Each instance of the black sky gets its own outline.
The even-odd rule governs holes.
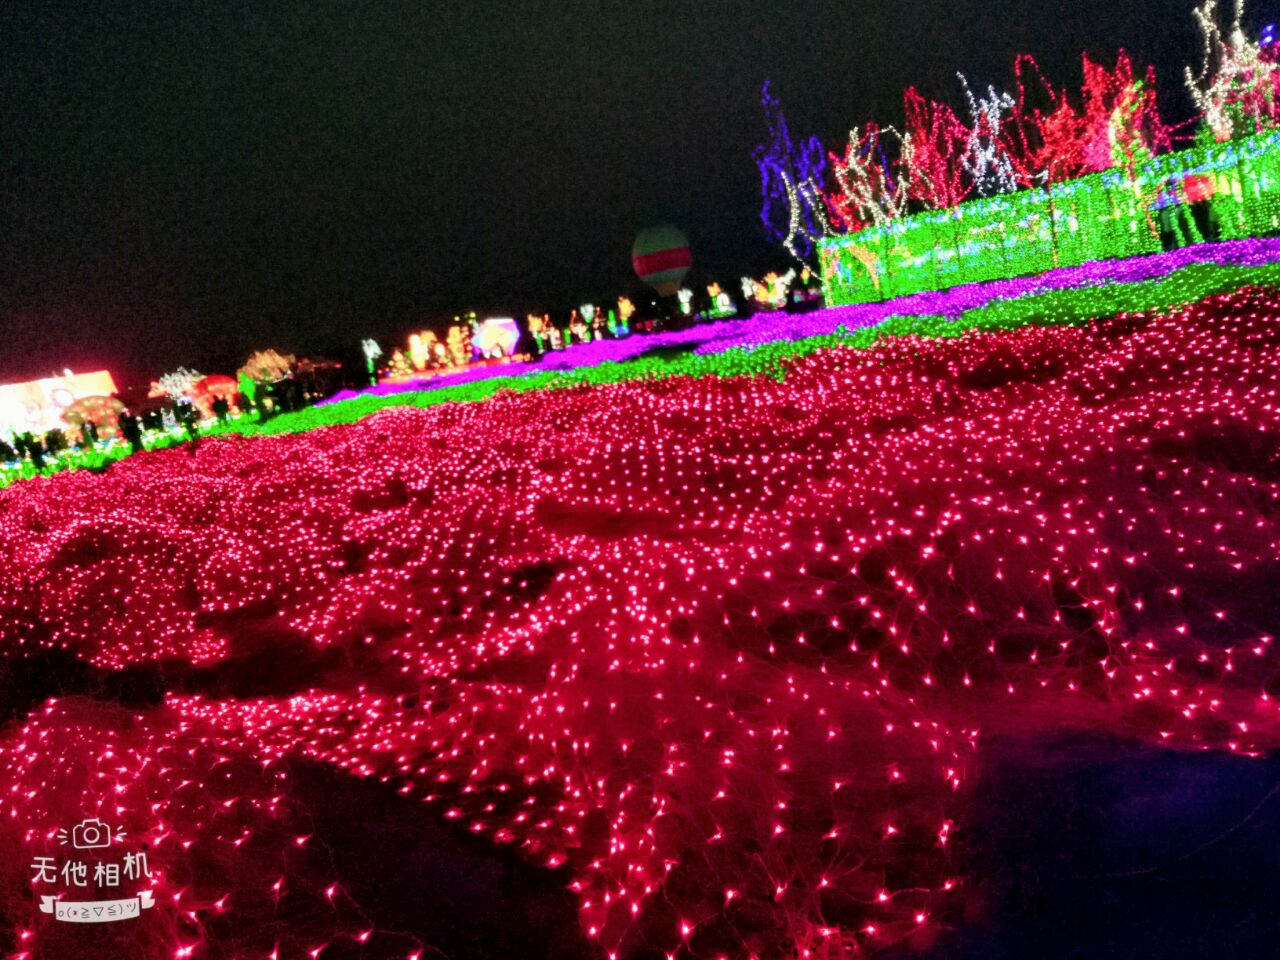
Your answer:
[[[852,122],[900,122],[902,88],[914,82],[960,106],[954,70],[981,84],[1007,85],[1016,52],[1037,54],[1051,80],[1079,87],[1081,50],[1111,56],[1121,46],[1158,68],[1167,114],[1189,113],[1179,76],[1197,50],[1189,0],[957,0],[805,2],[629,0],[447,4],[398,0],[142,0],[5,0],[0,15],[0,380],[99,365],[136,377],[181,363],[204,365],[266,346],[305,351],[401,332],[411,325],[464,310],[559,309],[633,287],[628,249],[638,227],[675,221],[691,236],[697,267],[728,282],[776,256],[758,221],[758,177],[750,153],[764,135],[758,88],[771,78],[796,133],[816,132],[834,149]],[[1253,21],[1273,11],[1255,2]]]

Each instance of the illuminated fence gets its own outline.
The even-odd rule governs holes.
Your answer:
[[[1198,147],[1153,158],[1137,167],[1135,176],[1119,168],[1040,188],[966,202],[948,211],[932,211],[822,242],[819,251],[827,303],[834,305],[863,303],[976,282],[1028,275],[1096,260],[1129,257],[1212,239],[1235,239],[1280,234],[1280,131],[1271,131],[1245,139]]]

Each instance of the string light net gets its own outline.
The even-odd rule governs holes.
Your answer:
[[[836,345],[790,361],[776,376],[682,377],[494,397],[485,403],[390,409],[356,423],[289,436],[223,440],[131,457],[106,471],[24,481],[0,493],[0,641],[13,660],[73,656],[101,678],[126,676],[163,694],[135,710],[74,696],[41,705],[0,739],[4,923],[18,957],[412,957],[431,947],[376,925],[376,904],[352,904],[289,785],[288,763],[308,757],[420,802],[422,812],[561,874],[577,897],[582,933],[603,957],[768,958],[853,956],[903,941],[925,947],[965,916],[967,784],[985,732],[1090,726],[1177,749],[1259,752],[1276,747],[1280,666],[1273,652],[1280,482],[1275,364],[1280,299],[1250,288],[1169,315],[1133,313],[1103,324],[885,339],[866,351]],[[110,931],[57,923],[34,906],[28,863],[49,851],[50,831],[95,812],[150,845],[156,908]]]

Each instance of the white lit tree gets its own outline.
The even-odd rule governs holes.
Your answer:
[[[155,383],[166,397],[175,403],[189,400],[192,396],[195,384],[204,378],[204,374],[181,366],[177,370],[163,375]]]
[[[871,226],[883,226],[905,215],[907,208],[907,175],[895,171],[886,148],[888,140],[898,141],[898,164],[903,171],[910,169],[912,152],[910,138],[904,138],[892,127],[882,130],[872,122],[863,131],[855,127],[851,132],[844,158],[832,155],[833,172],[841,191],[831,196],[831,207],[847,229],[855,231]]]
[[[958,74],[966,96],[972,121],[967,148],[961,161],[979,196],[988,197],[1017,190],[1019,186],[1013,163],[1002,137],[1005,120],[1016,105],[1012,96],[989,85],[986,97],[975,98],[964,74]]]
[[[1280,115],[1277,105],[1277,88],[1280,84],[1280,67],[1271,51],[1258,42],[1247,37],[1243,28],[1244,0],[1234,0],[1234,20],[1225,35],[1220,24],[1217,0],[1207,0],[1194,12],[1203,42],[1202,64],[1198,73],[1186,68],[1186,85],[1203,115],[1206,127],[1219,142],[1259,132],[1275,126]]]

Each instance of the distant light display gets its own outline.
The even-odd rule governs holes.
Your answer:
[[[345,390],[317,406],[262,422],[247,418],[210,428],[213,432],[261,435],[296,432],[353,422],[390,404],[425,406],[448,402],[476,402],[504,389],[517,392],[683,375],[777,375],[777,365],[833,342],[866,347],[886,335],[951,336],[971,330],[1004,330],[1028,323],[1079,323],[1121,311],[1174,309],[1201,298],[1251,284],[1279,284],[1280,239],[1257,239],[1194,246],[1122,261],[1100,261],[1032,276],[957,287],[892,301],[855,304],[796,314],[779,313],[712,323],[635,338],[599,339],[570,351],[546,355],[536,369],[522,373],[497,366],[471,366],[445,374],[429,383],[411,378],[358,391]],[[50,471],[103,466],[126,455],[128,449],[118,446],[64,452],[44,467]],[[36,473],[30,464],[0,465],[0,488]],[[649,354],[656,346],[682,348],[682,357],[655,362]],[[242,375],[238,386],[242,395],[251,396],[255,383]],[[169,436],[150,445],[167,446],[182,442],[184,437]],[[614,315],[610,328],[618,337],[626,330]],[[530,331],[549,320],[530,316]],[[748,277],[748,302],[755,289]]]
[[[164,374],[152,383],[147,397],[155,399],[166,397],[174,404],[191,401],[197,384],[206,376],[198,371],[184,367],[179,367],[175,370]]]
[[[69,370],[66,375],[19,383],[0,385],[0,434],[29,432],[38,434],[63,427],[62,412],[75,401],[87,398],[114,394],[117,388],[108,370],[73,375]]]
[[[215,416],[214,404],[219,400],[226,401],[230,414],[238,413],[239,384],[236,378],[224,375],[211,375],[202,378],[193,385],[190,397],[204,417],[209,418]]]
[[[408,339],[408,360],[415,371],[423,371],[434,361],[434,349],[438,342],[436,335],[430,331],[423,331],[411,335]]]
[[[480,357],[492,358],[499,357],[510,357],[515,353],[520,336],[520,331],[514,319],[510,318],[488,318],[479,325],[477,333],[473,341],[473,348]]]
[[[678,291],[692,264],[692,255],[688,240],[684,233],[674,226],[667,225],[643,230],[635,241],[632,252],[633,264],[637,276],[662,296],[674,296]]]
[[[103,396],[91,396],[74,401],[62,411],[62,421],[65,426],[70,428],[77,437],[82,436],[86,424],[92,424],[102,439],[111,439],[118,436],[121,416],[125,410],[125,406],[118,398]]]

